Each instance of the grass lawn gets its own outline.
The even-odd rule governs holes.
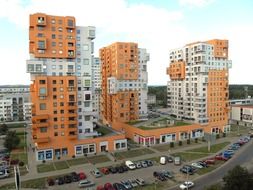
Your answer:
[[[151,154],[155,152],[151,150],[146,148],[142,148],[144,149],[138,149],[132,150],[121,152],[117,152],[113,155],[117,158],[115,159],[122,160],[120,159],[135,157],[144,155],[149,154]]]
[[[38,173],[42,173],[46,172],[55,171],[56,170],[53,163],[47,163],[43,164],[37,165],[37,169]]]
[[[19,159],[19,161],[23,161],[26,165],[28,162],[27,153],[25,152],[20,152],[18,153],[11,153],[10,157],[11,157],[12,160],[17,159]]]
[[[191,124],[181,121],[175,121],[175,126],[180,126],[189,125]]]
[[[19,134],[21,135],[16,135],[19,137],[20,141],[19,146],[18,144],[17,148],[24,148],[26,145],[26,139],[24,139],[24,134]]]
[[[208,152],[208,147],[206,146],[194,149],[188,150],[186,151],[189,152],[193,152],[208,153],[215,153],[219,151],[225,147],[229,144],[231,143],[229,142],[222,142],[224,143],[214,144],[216,145],[211,145],[210,152]]]
[[[169,126],[165,126],[161,127],[153,126],[147,127],[143,126],[139,126],[138,128],[144,130],[151,130],[165,128],[169,128]]]
[[[24,188],[29,188],[40,189],[44,189],[46,186],[46,178],[37,178],[39,179],[34,179],[26,181],[22,181],[21,183],[21,187]],[[11,189],[16,189],[14,183],[10,184],[8,184],[0,187],[0,190]]]
[[[107,156],[103,155],[97,155],[99,156],[95,156],[87,157],[87,159],[89,162],[94,164],[106,162],[110,161],[110,160]]]
[[[69,168],[68,163],[67,165],[66,161],[56,161],[58,162],[54,162],[55,168],[58,170],[66,169]]]
[[[88,163],[88,160],[85,158],[74,158],[76,159],[67,160],[68,165],[71,166],[84,164]]]
[[[178,153],[173,154],[171,155],[175,157],[176,156],[182,157],[181,158],[182,160],[187,162],[190,161],[201,158],[206,157],[210,154],[204,153],[194,153],[184,152],[180,152]]]
[[[112,133],[112,131],[104,127],[100,127],[102,126],[99,127],[95,129],[97,132],[103,134],[101,135],[106,135]]]

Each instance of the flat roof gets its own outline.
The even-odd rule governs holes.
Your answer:
[[[230,106],[235,107],[248,108],[253,108],[253,105],[249,104],[251,105],[232,105]]]

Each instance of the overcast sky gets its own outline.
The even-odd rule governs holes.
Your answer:
[[[150,62],[148,62],[149,85],[166,85],[169,78],[166,74],[166,68],[169,64],[169,49],[181,47],[188,43],[195,41],[203,41],[215,38],[225,39],[229,39],[229,58],[233,61],[233,65],[230,71],[230,84],[253,84],[253,62],[251,58],[253,41],[253,0],[0,0],[0,85],[9,84],[30,84],[29,76],[26,72],[26,61],[29,57],[28,48],[29,41],[28,36],[29,14],[40,12],[51,15],[70,16],[76,17],[76,23],[80,26],[96,26],[95,52],[95,56],[98,56],[98,49],[116,41],[137,42],[141,48],[146,48],[150,54]]]

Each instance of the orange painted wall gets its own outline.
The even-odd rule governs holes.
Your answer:
[[[42,143],[46,143],[46,140],[50,144],[66,142],[77,138],[77,82],[75,76],[37,76],[33,82],[31,86],[31,100],[33,104],[32,121],[32,134],[34,142],[38,144]],[[43,88],[46,90],[46,94],[40,94],[40,90]],[[46,128],[46,132],[42,132],[41,130],[42,126]],[[58,133],[58,136],[55,136],[55,133]]]
[[[212,127],[217,127],[221,129],[221,127],[228,124],[228,117],[229,111],[228,98],[229,94],[228,89],[228,71],[226,70],[210,70],[208,74],[208,78],[207,99],[207,112],[209,119],[209,124],[210,132]]]
[[[111,94],[107,93],[108,85],[107,77],[114,77],[118,80],[138,80],[138,45],[135,43],[131,43],[117,42],[105,47],[99,50],[102,68],[101,73],[102,77],[102,81],[101,106],[101,115],[104,123],[110,123],[118,120],[124,122],[131,120],[135,120],[139,118],[138,97],[138,91],[133,91],[127,90],[123,92],[116,92],[115,94]],[[133,97],[131,97],[133,93]]]
[[[181,61],[177,62],[170,63],[170,67],[167,68],[167,73],[170,77],[171,80],[176,80],[176,79],[180,80],[184,80],[185,78],[185,62]]]
[[[67,16],[65,17],[56,16],[52,16],[40,13],[30,15],[29,39],[29,52],[35,55],[35,57],[56,58],[75,58],[75,49],[76,45],[75,32],[76,34],[75,18]],[[44,42],[45,46],[41,48],[38,44],[39,41]],[[67,21],[72,21],[72,25],[70,26]],[[43,21],[38,21],[39,18],[43,19]],[[73,51],[73,54],[68,53]]]
[[[224,58],[228,58],[228,49],[229,45],[228,44],[228,40],[224,40],[212,39],[214,40],[210,40],[206,42],[214,46],[214,55],[215,57]]]

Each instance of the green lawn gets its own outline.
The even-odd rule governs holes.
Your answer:
[[[5,124],[9,127],[7,128],[25,128],[24,125],[24,123],[17,123],[15,124]]]
[[[147,127],[143,126],[139,126],[138,128],[144,130],[151,130],[164,128],[168,128],[171,126],[164,126],[160,127],[154,126]]]
[[[179,126],[190,125],[190,123],[182,122],[184,121],[175,121],[175,126]]]
[[[88,163],[88,160],[85,158],[74,158],[76,159],[67,160],[68,165],[71,166],[84,164]]]
[[[100,127],[102,126],[99,127],[95,129],[97,132],[102,134],[102,136],[112,133],[113,132],[105,127]]]
[[[180,152],[178,153],[173,154],[171,155],[175,157],[176,156],[182,157],[181,158],[182,160],[187,162],[190,161],[201,158],[206,157],[210,154],[202,153],[194,153],[184,152]]]
[[[26,165],[28,162],[27,153],[25,152],[21,152],[19,153],[11,153],[10,158],[11,156],[11,160],[18,159],[20,160],[18,161],[23,161]]]
[[[43,164],[37,165],[37,169],[38,173],[42,173],[46,172],[55,171],[56,170],[53,163],[47,163]]]
[[[19,137],[20,141],[19,146],[18,144],[17,148],[24,148],[26,145],[26,139],[23,138],[25,138],[24,133],[22,134],[18,134],[17,136]]]
[[[231,143],[229,142],[222,142],[224,143],[214,144],[216,145],[211,145],[211,147],[210,152],[208,152],[208,147],[206,146],[202,147],[189,150],[186,151],[189,152],[195,152],[206,153],[216,153],[221,150],[229,144]]]
[[[94,164],[106,162],[110,161],[110,160],[107,156],[103,155],[97,155],[99,156],[95,156],[87,157],[87,159],[89,162]]]
[[[39,179],[35,179],[24,181],[21,182],[21,187],[23,188],[27,188],[42,189],[46,188],[46,178],[37,178]],[[0,190],[12,189],[16,189],[14,183],[10,184],[8,184],[0,187]]]
[[[56,161],[58,162],[54,162],[55,168],[58,170],[66,169],[69,168],[69,167],[66,161]]]
[[[142,148],[144,149],[127,150],[129,151],[119,152],[117,152],[113,155],[117,158],[115,159],[122,160],[120,159],[135,157],[144,155],[149,154],[151,154],[155,152],[151,150],[146,148]]]

